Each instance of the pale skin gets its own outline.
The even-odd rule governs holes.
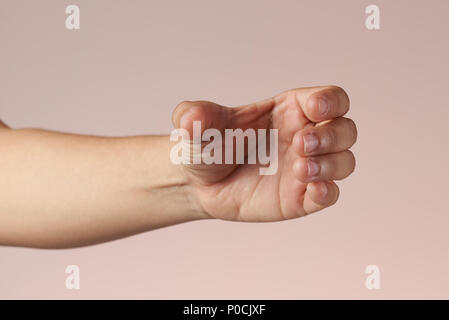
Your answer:
[[[180,103],[173,113],[173,125],[191,132],[193,120],[202,121],[204,128],[230,129],[241,128],[274,128],[279,130],[278,169],[275,175],[259,175],[258,164],[224,165],[175,165],[170,161],[169,154],[173,144],[167,136],[102,137],[68,134],[35,129],[11,129],[0,121],[0,245],[46,248],[68,248],[95,244],[183,222],[213,218],[237,221],[256,222],[279,221],[301,217],[328,207],[337,201],[340,192],[334,181],[346,178],[355,170],[355,159],[349,148],[356,142],[357,132],[354,122],[344,116],[349,109],[349,98],[342,88],[331,86],[288,90],[274,97],[253,104],[231,108],[204,101]]]

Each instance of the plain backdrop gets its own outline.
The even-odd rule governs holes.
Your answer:
[[[397,298],[449,298],[448,166],[449,110],[448,80],[449,34],[449,1],[364,0],[218,1],[203,0],[173,1],[40,0],[36,1],[0,0],[0,117],[13,128],[35,127],[79,133],[106,135],[167,134],[171,129],[170,115],[177,103],[183,100],[205,99],[232,106],[253,102],[295,87],[333,84],[345,87],[351,98],[350,115],[358,124],[359,140],[353,149],[357,158],[357,168],[353,176],[339,183],[342,196],[336,205],[319,213],[293,221],[259,224],[206,221],[187,223],[92,247],[57,251],[0,247],[0,298],[57,298],[242,299],[358,298],[362,299]],[[380,6],[381,30],[371,31],[365,28],[365,9],[370,3]],[[81,30],[65,29],[65,8],[71,4],[79,5],[81,12]],[[67,290],[65,268],[73,263],[81,268],[81,290]],[[366,265],[378,265],[381,277],[381,290],[369,290],[365,287]]]

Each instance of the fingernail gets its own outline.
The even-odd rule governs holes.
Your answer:
[[[307,134],[303,137],[304,147],[304,151],[305,153],[309,153],[313,151],[318,147],[319,141],[316,135],[311,133],[308,134]]]
[[[322,115],[326,115],[329,111],[330,107],[328,101],[326,99],[322,98],[320,98],[318,104],[318,109],[320,114]]]
[[[308,172],[308,176],[310,177],[314,177],[318,175],[320,171],[320,166],[318,162],[315,160],[310,158],[307,160]]]
[[[328,188],[326,183],[325,182],[321,182],[319,186],[321,194],[322,199],[326,199],[325,198],[328,192]]]

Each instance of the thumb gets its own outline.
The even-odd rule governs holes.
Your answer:
[[[193,163],[192,159],[196,157],[201,157],[201,150],[194,147],[196,142],[192,140],[194,136],[194,122],[199,122],[201,125],[201,136],[206,129],[216,129],[224,134],[225,129],[233,127],[234,109],[222,106],[212,102],[204,101],[184,101],[179,104],[174,111],[172,117],[172,121],[175,128],[179,129],[183,129],[187,131],[190,137],[190,141],[184,142],[187,143],[186,147],[190,149],[190,163],[185,165],[189,172],[196,178],[200,180],[199,182],[208,183],[213,183],[222,179],[228,175],[234,170],[236,166],[232,164],[219,164]],[[200,142],[203,148],[205,142]]]
[[[179,104],[174,111],[172,117],[172,121],[175,128],[181,128],[187,130],[191,138],[193,135],[193,122],[198,120],[201,124],[201,133],[210,128],[214,128],[220,131],[230,127],[228,123],[231,117],[232,108],[225,107],[209,101],[184,101]]]

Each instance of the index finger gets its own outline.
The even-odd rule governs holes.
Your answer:
[[[349,98],[346,92],[341,88],[337,86],[328,86],[326,87],[309,88],[308,90],[298,90],[296,96],[301,107],[304,113],[309,120],[316,123],[336,118],[342,116],[348,112],[350,104]]]

